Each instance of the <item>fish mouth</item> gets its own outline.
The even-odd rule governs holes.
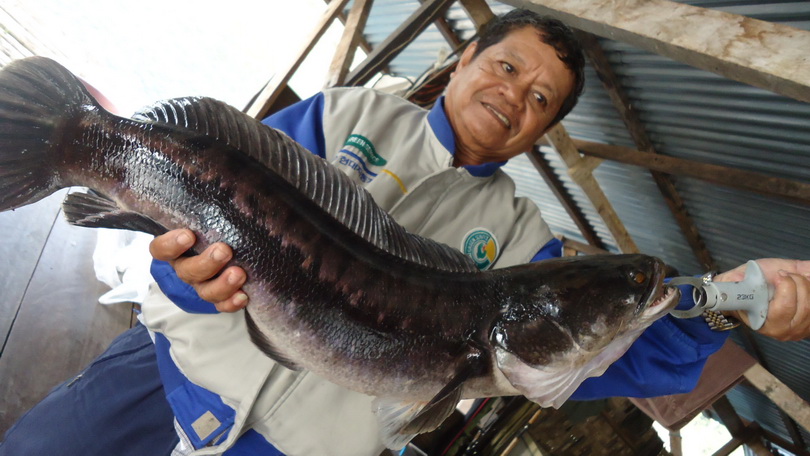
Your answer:
[[[497,109],[493,106],[487,103],[482,103],[484,107],[490,111],[504,126],[507,129],[511,129],[511,122],[508,117],[502,113]]]
[[[651,295],[649,304],[647,306],[642,315],[646,318],[656,319],[676,307],[680,299],[680,290],[676,287],[664,286],[663,284],[658,287],[659,289],[656,294]]]
[[[657,263],[655,269],[655,280],[652,281],[652,285],[644,297],[640,302],[643,310],[643,317],[652,319],[656,319],[673,309],[678,303],[680,299],[680,290],[676,287],[671,287],[664,284],[664,268],[663,263]]]

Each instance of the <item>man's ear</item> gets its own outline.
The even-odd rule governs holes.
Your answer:
[[[456,72],[467,66],[472,59],[476,49],[477,49],[477,42],[474,42],[467,46],[467,48],[463,52],[460,58],[456,68],[450,77]]]

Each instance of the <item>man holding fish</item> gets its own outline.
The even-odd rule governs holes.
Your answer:
[[[59,387],[8,433],[0,454],[196,454],[259,455],[379,454],[383,447],[370,397],[335,385],[307,372],[289,371],[283,355],[277,364],[254,347],[241,314],[252,298],[241,288],[249,278],[244,269],[229,263],[235,254],[226,243],[215,243],[196,256],[183,256],[196,243],[193,231],[181,228],[156,237],[149,249],[156,260],[152,270],[160,288],[154,286],[142,312],[152,336],[140,325],[114,342],[103,362],[92,365],[79,380]],[[472,258],[479,269],[501,268],[560,256],[560,247],[532,202],[514,197],[514,185],[499,168],[510,158],[529,150],[544,133],[571,111],[583,88],[583,56],[570,31],[561,23],[518,10],[501,18],[464,52],[444,96],[427,112],[395,97],[360,88],[328,90],[267,118],[264,123],[285,132],[316,155],[320,155],[368,190],[376,203],[409,231],[453,246]],[[701,319],[679,320],[666,316],[653,323],[603,375],[577,381],[553,403],[569,398],[583,400],[614,396],[651,396],[686,392],[695,386],[706,358],[723,344],[727,334],[712,331]],[[810,335],[810,262],[778,259],[757,260],[775,291],[762,333],[781,340],[800,340]],[[714,281],[740,281],[744,274],[744,265],[716,276]],[[126,409],[129,421],[122,423],[117,418]],[[81,411],[77,404],[93,404]],[[42,436],[35,444],[32,435]]]

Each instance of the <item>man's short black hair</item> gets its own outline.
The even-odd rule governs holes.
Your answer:
[[[573,109],[584,89],[584,58],[581,46],[571,29],[559,20],[539,15],[531,11],[523,9],[516,9],[490,21],[487,25],[478,42],[473,58],[489,47],[502,41],[509,32],[528,26],[535,28],[539,33],[541,41],[553,47],[556,51],[559,58],[574,75],[574,85],[572,91],[564,100],[557,115],[553,118],[549,126],[553,126],[561,120]]]

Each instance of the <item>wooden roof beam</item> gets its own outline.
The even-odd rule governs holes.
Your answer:
[[[363,51],[367,54],[371,52],[373,48],[369,42],[361,35],[359,39],[359,45]],[[341,10],[337,17],[340,22],[345,26],[348,18]],[[334,0],[323,0],[328,4]]]
[[[438,17],[434,23],[434,24],[445,39],[450,45],[451,50],[455,50],[461,46],[462,42],[456,33],[444,17]],[[425,3],[426,0],[418,0],[422,3]]]
[[[345,83],[350,86],[363,85],[375,75],[382,67],[394,58],[417,36],[429,25],[444,13],[453,0],[426,0],[417,10],[386,39],[376,47],[360,65],[350,73]]]
[[[573,139],[573,143],[578,150],[585,155],[643,167],[668,174],[691,177],[727,187],[748,191],[768,196],[772,196],[803,204],[810,204],[810,184],[798,181],[730,167],[705,163],[658,154],[650,154],[626,147]],[[538,144],[548,144],[548,140],[542,139]]]
[[[597,182],[592,173],[593,168],[598,165],[598,161],[594,161],[592,157],[582,157],[562,124],[556,124],[545,136],[554,149],[558,152],[568,167],[568,172],[573,181],[579,185],[587,196],[613,236],[620,250],[624,253],[638,253],[639,250]]]
[[[343,35],[337,47],[330,67],[325,86],[330,87],[343,85],[349,70],[351,64],[354,59],[355,53],[364,29],[373,0],[355,0],[348,17],[344,24],[345,26]]]
[[[476,31],[480,32],[485,25],[492,19],[496,16],[495,15],[484,0],[459,0],[459,3],[468,15],[476,27]]]
[[[359,46],[367,55],[371,53],[373,49],[373,47],[361,33],[359,40]],[[348,19],[347,15],[341,11],[337,17],[345,27],[345,25]],[[385,73],[391,72],[387,65],[384,65],[380,70]],[[334,0],[323,0],[328,4]]]
[[[638,149],[646,153],[658,154],[637,113],[623,90],[620,82],[596,37],[588,32],[576,31],[577,35],[589,60],[596,71],[614,106],[619,113]],[[710,254],[694,222],[685,207],[685,203],[668,175],[651,169],[651,174],[672,214],[704,271],[716,270],[716,264]]]
[[[792,27],[758,20],[743,16],[665,0],[500,0],[504,3],[558,18],[573,27],[604,37],[623,42],[695,67],[716,73],[730,79],[761,88],[805,102],[810,102],[810,61],[807,57],[807,51],[810,47],[810,32]]]
[[[246,108],[246,113],[252,117],[260,119],[266,115],[295,72],[341,10],[348,2],[348,0],[336,0],[329,4],[326,11],[323,15],[321,20],[315,28],[306,44],[301,50],[295,60],[289,64],[285,71],[278,73],[271,78],[253,102]]]

